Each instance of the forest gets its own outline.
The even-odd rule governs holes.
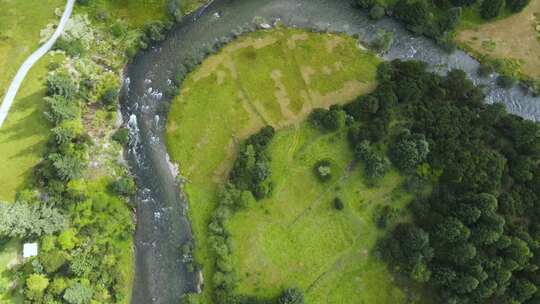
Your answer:
[[[378,77],[380,83],[377,91],[346,106],[344,110],[356,120],[350,130],[350,142],[358,157],[375,177],[383,173],[381,162],[387,155],[395,167],[408,177],[404,187],[418,194],[415,200],[409,207],[413,218],[411,222],[402,222],[396,225],[388,236],[379,242],[377,252],[395,271],[421,284],[435,293],[439,303],[490,303],[497,298],[497,303],[536,303],[540,300],[538,268],[540,232],[537,222],[540,199],[537,191],[540,187],[540,129],[538,124],[507,113],[502,104],[488,105],[484,103],[481,89],[473,85],[461,70],[453,70],[443,77],[426,72],[424,63],[394,61],[380,65]],[[380,157],[366,157],[366,147],[370,147]],[[426,195],[425,187],[433,188]]]

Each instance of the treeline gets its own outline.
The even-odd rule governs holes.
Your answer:
[[[16,269],[21,292],[26,300],[35,303],[89,303],[93,299],[103,303],[117,303],[126,299],[123,269],[119,268],[118,262],[129,248],[122,246],[130,239],[134,229],[131,219],[131,212],[124,202],[107,193],[107,187],[99,188],[98,192],[87,188],[89,184],[81,179],[89,161],[88,153],[93,143],[91,137],[86,133],[82,118],[82,109],[87,90],[94,90],[87,79],[78,79],[65,70],[59,69],[50,73],[46,82],[46,116],[53,126],[51,137],[47,143],[43,160],[35,167],[33,177],[36,190],[27,190],[18,194],[16,202],[11,205],[1,205],[0,238],[16,237],[28,241],[39,241],[39,255],[28,260]],[[120,195],[131,195],[135,189],[134,181],[126,175],[110,183],[110,189]],[[103,94],[102,101],[118,97],[116,93],[112,98],[108,88]],[[115,110],[107,101],[101,106]],[[116,99],[111,103],[116,105]]]
[[[434,39],[447,48],[453,48],[452,38],[449,34],[454,30],[461,20],[463,8],[478,6],[479,12],[481,17],[487,20],[495,18],[502,14],[502,12],[505,7],[510,11],[515,13],[521,11],[531,0],[436,0],[432,1],[422,0],[399,0],[392,5],[388,5],[386,1],[380,0],[356,0],[356,4],[361,8],[368,10],[371,18],[378,19],[382,17],[386,14],[394,17],[405,24],[407,28],[415,34],[424,35]]]
[[[93,64],[76,58],[88,53],[65,52],[75,63],[68,67],[55,63],[49,65],[49,73],[46,79],[45,115],[51,125],[51,135],[46,144],[42,161],[34,168],[30,190],[21,191],[12,205],[0,205],[0,244],[11,238],[19,238],[26,242],[39,242],[39,253],[13,269],[16,279],[15,292],[19,293],[28,303],[59,303],[82,304],[94,301],[100,303],[117,303],[125,301],[129,296],[126,288],[130,283],[124,266],[131,252],[131,239],[134,229],[131,217],[131,209],[121,197],[134,194],[135,185],[126,168],[108,168],[109,172],[103,173],[100,179],[87,178],[91,151],[96,151],[94,140],[88,133],[89,124],[82,116],[90,105],[111,120],[117,109],[119,88],[115,78],[98,75]],[[125,142],[127,135],[125,130],[116,133],[115,138]],[[108,130],[102,126],[100,130],[106,135]],[[58,48],[63,49],[67,44],[59,44]],[[98,155],[93,155],[95,161],[99,161]]]
[[[462,70],[453,70],[443,77],[427,72],[424,63],[412,61],[407,62],[397,61],[381,64],[378,73],[379,87],[373,92],[344,107],[348,115],[355,120],[349,124],[349,140],[359,159],[368,167],[378,168],[387,156],[395,167],[407,177],[405,188],[418,194],[411,206],[412,221],[394,226],[387,236],[379,242],[377,252],[395,271],[423,285],[434,292],[438,303],[534,303],[540,302],[540,224],[540,128],[538,124],[507,113],[501,104],[486,105],[481,89],[473,85]]]
[[[303,294],[299,289],[293,288],[286,289],[277,299],[262,299],[245,295],[238,295],[235,291],[237,282],[232,257],[232,248],[230,235],[226,228],[226,222],[239,210],[243,209],[259,200],[270,196],[272,188],[271,180],[270,159],[266,151],[267,147],[275,133],[273,127],[267,126],[241,143],[237,158],[230,173],[228,182],[219,194],[217,207],[214,211],[209,226],[210,249],[215,258],[215,268],[212,279],[213,291],[212,295],[216,303],[231,304],[304,304]],[[186,295],[185,299],[186,303],[198,303],[197,295]]]

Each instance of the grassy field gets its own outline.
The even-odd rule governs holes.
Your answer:
[[[374,80],[378,59],[373,55],[359,49],[354,38],[338,35],[316,34],[290,29],[278,29],[269,31],[251,33],[230,44],[217,54],[210,57],[186,79],[180,94],[173,103],[169,118],[167,134],[167,145],[173,161],[180,164],[181,172],[189,181],[185,189],[189,197],[191,219],[199,250],[196,251],[196,260],[204,266],[205,277],[210,278],[213,264],[209,252],[206,237],[209,217],[216,204],[216,191],[224,181],[234,158],[238,141],[257,131],[267,123],[279,128],[292,125],[303,120],[313,107],[327,107],[332,104],[349,102],[358,95],[371,91],[375,86]],[[208,278],[206,291],[212,289]]]
[[[387,204],[400,208],[413,197],[403,193],[400,186],[402,179],[396,172],[389,173],[376,188],[363,185],[362,167],[350,166],[353,156],[346,138],[346,132],[325,134],[313,128],[307,123],[280,130],[268,149],[271,158],[272,178],[275,188],[271,198],[263,200],[237,213],[228,222],[228,229],[232,236],[234,261],[239,281],[238,292],[268,298],[277,296],[285,287],[298,286],[306,293],[306,303],[405,303],[406,294],[392,284],[392,278],[381,261],[376,260],[370,253],[376,240],[384,232],[375,227],[372,213],[376,205]],[[332,180],[320,183],[313,172],[314,163],[322,159],[330,159],[334,165]],[[345,208],[341,211],[336,210],[331,203],[336,196],[344,200]]]
[[[28,78],[23,84],[8,118],[0,131],[0,186],[0,201],[13,201],[16,191],[25,186],[32,168],[41,158],[44,143],[48,135],[48,125],[43,116],[43,84],[48,61],[53,59],[49,57],[41,62],[30,71]],[[0,101],[20,65],[39,46],[40,30],[53,20],[57,18],[54,13],[55,8],[62,8],[65,1],[60,0],[26,1],[7,0],[0,2],[0,65],[2,69],[0,76]],[[15,258],[20,248],[20,242],[12,239],[0,252],[0,303],[17,303],[21,299],[13,299],[3,292],[11,280],[6,268],[9,262]]]
[[[537,25],[538,27],[537,19],[540,14],[540,0],[533,0],[522,12],[496,21],[479,25],[469,26],[465,29],[461,30],[457,33],[456,39],[467,47],[472,49],[474,52],[494,58],[505,59],[510,59],[520,63],[520,72],[527,76],[534,77],[540,77],[540,41],[538,40]]]

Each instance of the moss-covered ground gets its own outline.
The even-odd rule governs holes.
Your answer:
[[[191,221],[197,242],[196,259],[203,266],[206,286],[204,296],[208,299],[208,291],[212,290],[210,277],[213,271],[212,257],[209,252],[207,236],[209,218],[217,203],[216,196],[217,190],[224,181],[235,157],[237,143],[269,123],[278,129],[300,124],[314,107],[328,107],[332,104],[343,104],[375,88],[376,67],[379,61],[374,55],[358,48],[356,40],[348,36],[310,33],[298,30],[282,28],[248,34],[227,46],[217,54],[209,57],[185,81],[179,96],[174,100],[169,117],[167,136],[167,145],[173,161],[179,163],[181,173],[188,181],[185,190],[189,197]]]

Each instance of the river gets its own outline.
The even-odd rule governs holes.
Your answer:
[[[180,191],[176,176],[176,168],[169,163],[164,141],[164,135],[169,98],[167,92],[171,91],[176,74],[184,74],[214,48],[217,42],[222,44],[245,31],[254,30],[254,22],[271,24],[278,21],[286,26],[346,33],[350,35],[359,35],[360,39],[369,43],[381,28],[395,33],[395,40],[390,50],[382,58],[389,60],[398,58],[422,60],[428,63],[432,70],[442,73],[454,68],[463,69],[475,83],[485,87],[486,102],[503,102],[510,112],[532,120],[540,121],[540,99],[525,95],[517,86],[507,90],[499,88],[495,85],[496,75],[480,78],[476,74],[479,63],[461,50],[448,54],[426,38],[413,36],[393,20],[386,18],[376,22],[369,20],[365,14],[353,8],[351,0],[215,0],[212,4],[188,16],[171,30],[164,41],[138,54],[127,68],[122,97],[122,112],[130,130],[130,140],[128,159],[133,172],[136,177],[139,190],[135,198],[137,227],[135,235],[136,264],[132,303],[137,304],[160,303],[179,303],[182,293],[195,290],[196,274],[188,272],[182,260],[180,247],[192,238],[191,228],[186,216],[188,206]]]

